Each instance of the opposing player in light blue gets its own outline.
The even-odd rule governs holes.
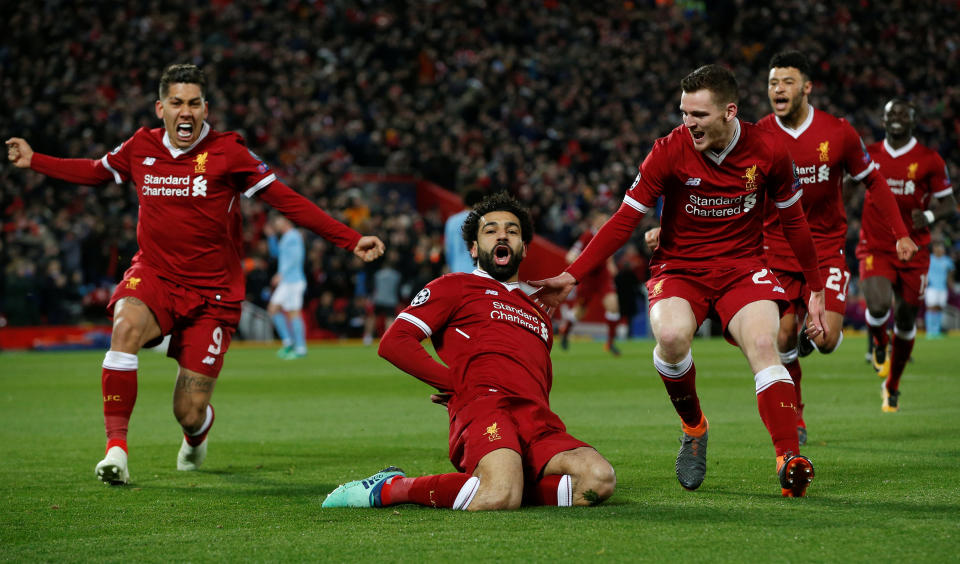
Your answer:
[[[482,191],[472,189],[467,191],[464,197],[465,209],[448,217],[445,224],[444,237],[444,253],[449,272],[458,272],[471,273],[475,268],[474,260],[466,246],[461,234],[462,225],[473,208],[483,197]]]
[[[272,281],[275,288],[268,305],[268,312],[282,341],[283,346],[276,355],[286,361],[306,356],[307,352],[305,326],[302,316],[303,296],[306,289],[306,279],[304,273],[304,265],[305,249],[303,236],[290,220],[283,216],[277,216],[271,222],[272,229],[266,229],[268,244],[271,256],[277,258],[278,264],[277,272]]]
[[[927,339],[934,339],[942,337],[941,327],[943,311],[947,304],[949,282],[951,273],[956,269],[951,257],[946,254],[945,245],[940,241],[934,241],[932,248],[933,252],[930,261],[928,273],[928,283],[925,293],[925,303],[926,307],[925,318]]]

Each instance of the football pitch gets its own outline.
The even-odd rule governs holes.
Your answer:
[[[864,361],[864,336],[848,335],[838,352],[804,358],[803,387],[810,444],[802,451],[814,461],[817,475],[805,499],[780,498],[771,441],[758,416],[752,378],[740,352],[719,339],[694,341],[701,404],[711,423],[707,477],[697,492],[684,492],[673,475],[680,425],[651,362],[652,341],[626,341],[621,358],[610,358],[597,342],[574,342],[568,352],[555,349],[552,405],[573,435],[594,445],[616,467],[618,482],[614,496],[601,506],[588,508],[524,508],[518,511],[477,514],[404,505],[380,510],[320,509],[324,496],[341,482],[365,477],[393,463],[413,475],[449,472],[446,412],[428,400],[430,389],[377,357],[374,346],[314,344],[305,360],[277,361],[272,348],[232,347],[213,398],[217,413],[206,462],[198,473],[176,472],[175,459],[182,438],[171,411],[175,362],[149,350],[140,354],[139,397],[129,429],[131,485],[108,488],[93,477],[104,446],[99,379],[103,352],[0,353],[0,562],[49,561],[148,562],[277,561],[484,561],[823,562],[882,561],[955,562],[960,548],[960,382],[956,337],[932,342],[920,336],[903,380],[900,414],[880,413],[880,381]]]

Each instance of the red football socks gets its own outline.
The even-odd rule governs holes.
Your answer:
[[[684,360],[676,364],[667,363],[655,355],[655,366],[659,373],[677,413],[685,424],[690,427],[696,427],[701,421],[703,417],[695,385],[696,369],[691,357],[689,354]]]
[[[525,493],[525,504],[529,505],[544,506],[556,506],[567,507],[572,506],[573,502],[572,480],[569,475],[546,475],[530,487]]]
[[[916,338],[904,339],[895,334],[893,339],[892,346],[890,373],[886,384],[889,391],[893,392],[899,390],[899,382],[901,378],[906,364],[910,358]]]
[[[128,424],[137,398],[137,355],[108,350],[103,363],[101,381],[104,419],[107,441],[106,451],[117,445],[127,452],[127,442]]]
[[[757,394],[758,409],[762,420],[771,436],[778,457],[789,451],[799,455],[799,446],[797,430],[798,407],[794,387],[791,383],[776,381]]]
[[[801,386],[802,372],[799,360],[794,360],[784,365],[790,375],[794,385],[796,396],[796,405],[798,412],[798,419],[802,424],[802,415],[803,407]]]
[[[382,506],[386,506],[404,503],[413,503],[424,506],[438,508],[453,508],[458,495],[471,476],[464,473],[449,473],[445,474],[417,477],[395,477],[383,485],[380,493]]]

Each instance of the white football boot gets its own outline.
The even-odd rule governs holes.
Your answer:
[[[106,454],[104,459],[98,463],[95,469],[96,476],[103,482],[110,485],[124,485],[129,482],[128,459],[127,453],[120,446],[114,446],[109,449]]]
[[[181,471],[195,471],[201,466],[205,459],[207,454],[207,439],[205,438],[201,444],[195,447],[188,444],[184,437],[177,459],[177,469]]]

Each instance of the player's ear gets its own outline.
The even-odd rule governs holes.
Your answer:
[[[477,259],[478,257],[478,245],[477,241],[473,241],[471,244],[470,250],[469,251],[473,259]]]
[[[731,102],[727,104],[725,114],[725,121],[732,121],[736,117],[738,110],[737,104]]]
[[[806,81],[805,81],[803,86],[803,90],[802,90],[804,95],[808,95],[811,93],[812,89],[812,81],[808,80]]]
[[[527,243],[522,243],[522,248],[521,259],[525,259],[527,255],[528,247]]]
[[[163,117],[163,105],[162,101],[158,100],[155,103],[156,116],[160,119],[164,118]]]

